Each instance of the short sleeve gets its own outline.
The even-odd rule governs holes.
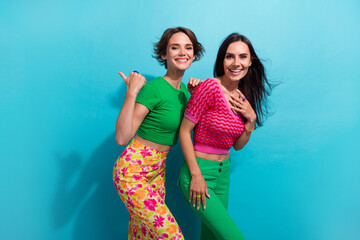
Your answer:
[[[152,111],[159,102],[160,101],[160,97],[156,88],[156,86],[150,82],[149,82],[145,84],[140,91],[135,101],[145,106],[151,111]]]
[[[216,86],[214,85],[217,84],[216,80],[212,79],[207,79],[194,89],[192,94],[185,110],[185,115],[188,119],[194,123],[196,123],[200,120],[203,115],[214,103],[214,98],[215,94],[214,94],[213,90]]]

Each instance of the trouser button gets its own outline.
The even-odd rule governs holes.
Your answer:
[[[223,170],[221,169],[217,170],[220,172]]]
[[[224,165],[223,164],[222,162],[218,165],[220,165],[220,167]]]

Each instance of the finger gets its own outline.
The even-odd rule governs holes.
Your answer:
[[[201,201],[201,197],[196,197],[197,199],[197,210],[201,209],[200,208]],[[201,196],[204,194],[199,194],[196,196]]]
[[[126,75],[123,73],[119,71],[120,72],[118,72],[120,76],[121,76],[124,81],[127,79]]]
[[[245,96],[238,88],[237,91],[239,94],[242,100],[243,99],[245,98]]]
[[[233,106],[241,108],[243,103],[240,102],[242,101],[238,102],[240,101],[236,101],[232,99],[229,100],[229,101]]]
[[[194,207],[195,207],[196,201],[196,199],[197,193],[193,192],[192,200],[193,206]]]
[[[232,106],[230,107],[235,114],[241,113],[245,112],[243,110],[234,106]]]
[[[206,208],[206,200],[205,193],[202,194],[202,198],[203,210],[207,209]]]
[[[191,77],[190,76],[188,83],[188,84],[192,85],[193,78]]]
[[[190,203],[192,199],[192,195],[193,193],[190,189],[189,196],[189,201]]]
[[[206,195],[210,200],[210,195],[207,187],[206,189]]]
[[[195,86],[199,85],[200,81],[200,79],[195,78],[193,85]]]

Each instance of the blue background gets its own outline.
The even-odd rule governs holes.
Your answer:
[[[229,211],[247,239],[290,240],[360,240],[360,167],[359,141],[360,37],[360,2],[356,0],[332,1],[274,1],[186,1],[116,1],[112,0],[18,1],[0,2],[0,190],[0,239],[127,239],[127,212],[116,192],[112,182],[112,166],[123,148],[116,145],[114,138],[114,126],[123,101],[126,88],[117,71],[128,73],[136,69],[149,79],[166,73],[152,56],[152,45],[167,27],[185,26],[193,30],[206,50],[205,58],[193,64],[184,77],[185,83],[190,76],[204,79],[211,76],[217,50],[223,38],[232,32],[242,33],[251,40],[259,56],[264,59],[270,81],[282,83],[274,91],[270,99],[274,114],[254,133],[248,145],[239,152],[232,151],[232,168]],[[167,174],[167,203],[177,219],[187,239],[198,239],[200,223],[195,214],[191,211],[176,185],[179,169],[184,157],[178,144],[169,155]]]

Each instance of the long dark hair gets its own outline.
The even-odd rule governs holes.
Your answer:
[[[254,49],[251,43],[248,38],[243,35],[236,33],[232,33],[223,41],[218,51],[213,73],[215,77],[220,77],[225,74],[223,62],[224,64],[225,55],[229,45],[234,42],[238,42],[239,41],[244,43],[248,46],[252,63],[248,70],[247,74],[240,80],[238,88],[247,98],[255,112],[257,116],[256,122],[256,126],[258,127],[262,126],[264,121],[269,113],[267,102],[267,98],[271,93],[273,87],[269,82],[266,76],[264,67],[262,63],[256,54]]]
[[[167,47],[169,41],[173,34],[180,32],[181,32],[187,35],[193,44],[194,54],[195,60],[194,58],[193,62],[200,60],[205,50],[204,49],[201,43],[199,42],[198,41],[196,36],[190,29],[182,27],[178,27],[174,28],[169,28],[165,30],[159,42],[155,43],[153,51],[154,53],[153,57],[155,58],[159,61],[160,65],[164,65],[167,70],[167,65],[166,60],[162,59],[162,56],[166,55]]]

